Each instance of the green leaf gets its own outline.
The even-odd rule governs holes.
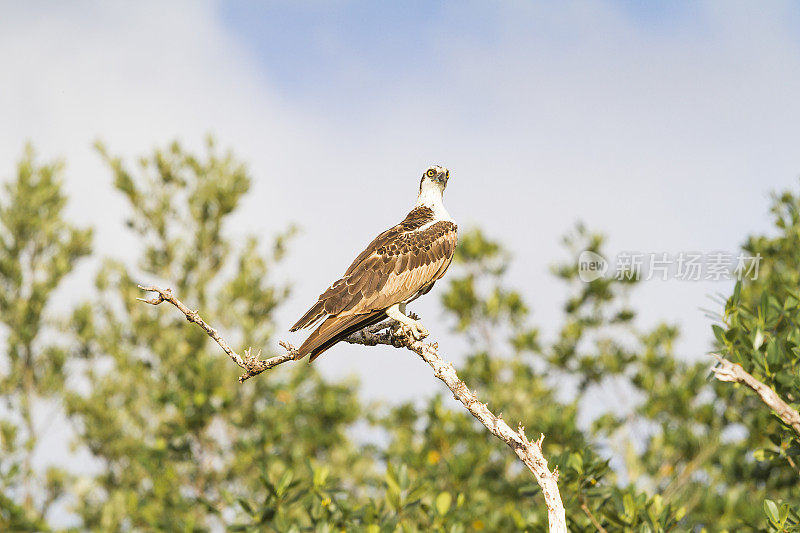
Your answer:
[[[386,471],[385,479],[389,487],[390,491],[394,492],[398,494],[401,492],[400,486],[397,480],[397,476],[394,468],[391,464],[387,464]]]
[[[779,522],[782,524],[786,524],[785,523],[788,518],[790,510],[790,506],[787,504],[782,504],[780,510],[780,518]]]
[[[412,504],[420,500],[428,493],[428,489],[427,485],[422,485],[417,487],[408,493],[406,497],[408,504]]]
[[[580,454],[576,453],[571,453],[568,458],[567,462],[567,466],[572,469],[579,474],[583,474],[583,460]]]
[[[655,494],[652,499],[651,508],[653,512],[657,517],[661,515],[664,509],[663,499],[660,494]]]
[[[772,500],[766,499],[764,502],[764,510],[767,515],[769,519],[776,523],[779,523],[779,519],[780,515],[778,507]]]
[[[779,344],[777,340],[773,338],[769,342],[767,346],[767,352],[766,361],[770,368],[774,371],[778,369],[781,358],[781,354]]]
[[[287,470],[283,475],[276,486],[276,492],[279,497],[283,495],[291,483],[293,479],[294,474],[291,470]]]
[[[764,290],[761,294],[759,309],[760,319],[760,323],[765,323],[767,317],[769,302],[769,294]]]
[[[398,472],[397,478],[399,486],[401,490],[406,490],[409,486],[410,480],[409,482],[408,469],[406,464],[402,464]]]
[[[385,495],[387,502],[393,510],[398,511],[401,509],[401,505],[400,494],[399,490],[388,490]]]
[[[322,465],[314,468],[313,473],[313,483],[315,487],[320,488],[325,485],[329,475],[330,471],[327,466]]]
[[[436,499],[435,504],[438,513],[443,516],[446,515],[450,508],[452,501],[452,497],[450,493],[445,491],[440,493],[439,494]]]
[[[635,510],[633,496],[629,493],[625,493],[623,497],[623,507],[626,514],[628,518],[632,518],[635,514]]]
[[[716,324],[713,324],[712,327],[713,332],[717,340],[723,347],[726,343],[725,334],[725,330],[720,326]]]
[[[741,301],[742,280],[738,280],[735,284],[733,294],[731,298],[731,303],[736,307]]]

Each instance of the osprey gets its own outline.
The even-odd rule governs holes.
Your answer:
[[[321,323],[297,350],[295,360],[310,355],[310,362],[340,340],[361,329],[379,322],[388,316],[400,323],[401,333],[410,334],[418,341],[429,334],[420,321],[406,315],[406,304],[431,290],[435,282],[442,277],[452,261],[457,240],[457,227],[443,205],[442,198],[449,176],[449,170],[439,166],[432,166],[426,170],[421,179],[416,204],[403,221],[377,236],[353,262],[342,277],[321,294],[318,300],[289,331],[295,331]]]

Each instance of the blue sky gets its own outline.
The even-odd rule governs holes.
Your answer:
[[[438,85],[430,90],[459,90],[455,80],[446,77],[453,65],[466,48],[503,55],[511,32],[533,34],[561,47],[561,52],[579,51],[581,45],[580,26],[574,25],[568,13],[544,16],[520,3],[446,2],[249,2],[223,2],[218,7],[218,13],[224,25],[253,55],[273,87],[292,100],[310,108],[334,115],[351,115],[374,106],[385,105],[388,98],[404,94],[409,86],[424,88],[426,84]],[[669,35],[677,37],[688,28],[701,32],[704,23],[701,9],[693,2],[650,2],[620,1],[607,4],[607,8],[640,29],[638,37],[644,41]],[[486,105],[478,87],[475,93],[461,92],[474,106]]]
[[[570,8],[547,9],[556,5],[543,2],[531,3],[533,10],[523,2],[448,2],[436,1],[390,2],[351,1],[335,2],[272,2],[242,1],[221,3],[217,9],[222,22],[252,53],[277,87],[298,99],[307,99],[307,103],[338,103],[344,107],[392,91],[392,85],[425,80],[426,75],[447,68],[449,45],[471,46],[489,50],[505,40],[509,19],[518,19],[516,29],[545,36],[552,43],[580,48],[580,26],[573,24],[568,11],[591,11],[599,6],[591,2],[564,3]],[[705,18],[704,3],[681,0],[666,2],[616,0],[598,4],[601,8],[618,15],[638,31],[637,38],[645,42],[660,38],[679,38],[688,33],[703,33],[712,24]],[[797,17],[798,10],[787,6],[785,22]],[[538,11],[542,11],[567,15],[540,17]],[[728,5],[735,11],[735,2]]]
[[[451,39],[491,43],[498,30],[490,12],[479,18],[473,8],[450,8],[443,2],[419,1],[415,2],[343,2],[339,3],[247,2],[222,3],[219,7],[223,22],[252,52],[277,86],[296,98],[307,99],[310,104],[335,102],[345,106],[354,105],[361,97],[374,98],[391,91],[394,84],[416,79],[423,81],[429,75],[444,67],[442,42]]]

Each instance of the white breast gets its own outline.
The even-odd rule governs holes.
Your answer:
[[[415,206],[424,206],[430,208],[433,212],[434,220],[419,229],[424,229],[434,223],[440,221],[446,221],[455,222],[443,205],[442,192],[441,188],[431,183],[429,185],[423,184],[423,188],[420,192]]]

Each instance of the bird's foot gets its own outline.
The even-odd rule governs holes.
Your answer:
[[[422,324],[419,320],[414,322],[413,331],[412,333],[417,340],[421,340],[429,336],[429,332]]]
[[[395,333],[397,335],[412,338],[418,341],[430,335],[428,331],[419,320],[414,320],[409,323],[400,323]]]

